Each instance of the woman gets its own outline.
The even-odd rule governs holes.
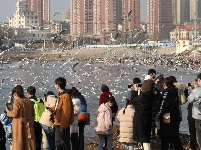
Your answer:
[[[155,96],[153,91],[154,83],[152,79],[148,79],[147,81],[146,79],[142,85],[142,91],[141,95],[140,95],[135,98],[131,97],[131,103],[135,105],[134,125],[134,134],[133,139],[138,142],[143,143],[144,150],[150,150],[150,139],[151,135],[152,119],[152,108],[154,101]]]
[[[133,140],[133,123],[135,110],[133,106],[130,102],[130,99],[127,99],[127,102],[125,108],[122,108],[119,112],[117,116],[118,119],[120,123],[120,137],[119,141],[124,144],[124,150],[135,150],[133,149],[138,147],[136,145],[137,143],[137,142]]]
[[[169,148],[169,144],[172,143],[173,143],[176,150],[183,150],[181,139],[180,140],[179,133],[180,118],[179,101],[177,88],[174,85],[173,81],[170,77],[166,77],[163,82],[163,86],[164,90],[160,99],[160,109],[156,117],[160,122],[160,131],[159,136],[161,139],[161,150],[168,150]],[[168,113],[170,113],[170,123],[166,123],[164,122],[168,122],[164,120],[165,115],[168,116],[167,112]]]
[[[98,134],[99,138],[98,146],[98,150],[103,150],[104,137],[106,136],[107,138],[107,150],[112,150],[113,133],[112,128],[112,112],[111,107],[114,103],[115,102],[115,98],[112,96],[110,97],[106,97],[103,104],[100,105],[98,109],[97,120],[95,129],[97,134]]]
[[[53,92],[52,91],[48,91],[46,95],[45,94],[44,104],[46,108],[44,112],[43,112],[39,122],[40,123],[43,130],[44,131],[47,138],[48,143],[47,150],[55,150],[55,148],[54,133],[52,129],[53,124],[50,120],[50,116],[54,110],[55,104],[57,99]]]
[[[15,100],[13,105],[13,109],[12,110],[8,110],[6,107],[7,114],[8,116],[13,118],[12,123],[12,137],[13,141],[12,146],[12,150],[35,150],[35,141],[33,125],[34,125],[34,108],[33,103],[24,96],[24,93],[23,88],[21,85],[17,85],[12,91],[12,96],[13,96]]]
[[[77,98],[80,101],[79,106],[79,111],[81,111],[81,113],[86,113],[87,111],[87,104],[85,99],[83,95],[74,87],[72,87],[72,92],[71,97],[72,95],[72,100],[74,99],[76,103]],[[79,148],[77,149],[82,150],[84,149],[84,130],[86,122],[86,120],[79,120],[78,124],[79,128],[79,140],[78,138],[79,144],[78,143]],[[74,111],[75,113],[75,110]],[[78,111],[77,112],[78,114]],[[74,121],[75,123],[75,120]]]

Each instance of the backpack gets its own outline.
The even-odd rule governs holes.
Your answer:
[[[34,121],[37,122],[39,122],[43,112],[45,111],[45,107],[43,103],[44,102],[40,102],[42,101],[38,98],[36,99],[30,99],[33,103],[34,101],[34,105],[35,117]]]

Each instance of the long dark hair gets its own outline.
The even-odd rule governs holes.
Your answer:
[[[127,106],[131,104],[129,99],[127,99],[126,105],[123,111],[123,114],[125,114],[125,110],[127,107]]]
[[[25,98],[24,93],[23,87],[21,85],[17,85],[14,89],[13,87],[12,94],[12,96],[15,92],[18,96],[18,97],[23,98]]]

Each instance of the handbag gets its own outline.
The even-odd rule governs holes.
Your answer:
[[[163,122],[166,123],[170,123],[170,113],[165,113],[163,116]]]
[[[173,105],[168,113],[164,113],[163,116],[163,122],[166,123],[170,123],[171,122],[170,119],[170,112],[174,106],[176,101],[178,97],[175,99],[175,101]]]
[[[85,112],[81,112],[78,116],[78,121],[85,121],[85,125],[90,125],[90,114]]]

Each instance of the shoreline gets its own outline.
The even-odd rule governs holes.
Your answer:
[[[172,58],[176,57],[173,54],[173,50],[168,51],[168,53],[166,49],[161,50],[160,48],[159,50],[154,52],[148,51],[143,51],[143,49],[120,48],[116,49],[115,48],[111,49],[103,48],[89,49],[84,48],[86,49],[76,49],[61,51],[54,50],[48,51],[6,51],[1,54],[1,57],[6,58],[11,58],[11,60],[15,61],[19,61],[25,58],[31,60],[35,59],[49,61],[62,61],[73,60],[84,61],[88,61],[91,59],[102,59],[107,58],[109,59],[118,61],[120,59],[127,59],[132,58],[137,56],[142,58],[147,57],[151,57],[159,55],[162,57],[167,58]],[[197,59],[201,59],[201,56],[197,55],[194,57],[189,57],[189,55],[180,55],[183,56],[189,59],[195,58]]]

